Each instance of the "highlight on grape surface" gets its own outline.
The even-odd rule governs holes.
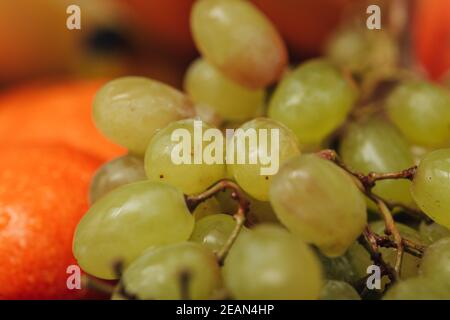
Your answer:
[[[65,0],[0,1],[0,289],[0,299],[61,299],[182,300],[171,312],[178,315],[271,314],[280,311],[277,300],[450,300],[450,44],[450,4],[448,0],[310,0],[286,1],[248,0],[88,0],[72,5]],[[220,300],[223,309],[210,307],[208,300]],[[248,304],[229,300],[267,300]],[[195,307],[189,300],[205,300]]]

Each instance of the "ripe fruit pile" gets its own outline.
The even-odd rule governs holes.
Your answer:
[[[255,6],[244,0],[198,0],[191,11],[191,32],[201,56],[186,72],[184,93],[154,80],[136,77],[119,78],[104,85],[98,92],[93,105],[94,122],[109,139],[129,149],[129,154],[106,164],[100,169],[91,184],[91,206],[76,229],[73,245],[74,255],[85,272],[101,279],[120,279],[111,296],[116,299],[337,299],[385,298],[450,299],[449,246],[450,234],[450,95],[446,89],[408,72],[394,72],[395,79],[382,77],[384,60],[377,54],[369,55],[367,61],[361,58],[360,48],[376,47],[381,43],[389,43],[393,49],[379,54],[389,55],[389,70],[398,71],[397,43],[384,31],[363,32],[342,29],[331,39],[325,56],[288,69],[286,48],[277,30]],[[195,140],[196,121],[203,120],[201,128],[278,129],[279,141],[269,140],[268,144],[279,156],[280,170],[274,175],[262,175],[264,146],[236,143],[238,130],[230,139],[224,135],[217,144],[237,154],[251,155],[258,161],[241,163],[196,161],[195,148],[206,149],[208,142]],[[194,151],[186,156],[192,163],[174,163],[172,155],[181,151],[172,134],[178,129],[194,137],[188,144]],[[380,268],[382,286],[375,291],[365,287],[366,269],[373,264]],[[350,40],[355,50],[343,51],[341,40],[350,34]],[[225,153],[214,156],[223,159]]]

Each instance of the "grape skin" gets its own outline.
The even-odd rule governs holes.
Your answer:
[[[92,204],[105,194],[114,189],[122,185],[147,179],[144,168],[144,163],[141,158],[131,155],[126,155],[110,161],[100,167],[93,178],[90,186],[89,195],[90,203]]]
[[[340,146],[340,153],[343,161],[355,171],[367,174],[370,172],[385,173],[401,171],[414,165],[414,161],[407,142],[395,128],[380,118],[372,118],[372,119],[350,124],[342,138]],[[373,189],[374,193],[389,201],[398,202],[410,206],[414,204],[409,190],[411,185],[410,181],[402,179],[397,180],[391,180],[379,181]]]
[[[443,238],[432,244],[428,246],[422,259],[420,267],[420,273],[425,276],[430,277],[436,277],[439,281],[443,281],[450,284],[450,237],[446,238]]]
[[[190,239],[191,241],[203,244],[212,250],[216,252],[220,251],[232,232],[236,226],[236,222],[232,216],[224,214],[215,214],[203,218],[196,222],[195,226]],[[243,232],[242,228],[240,232]]]
[[[415,277],[417,278],[412,278],[399,282],[389,289],[383,298],[385,300],[446,300],[450,299],[450,287],[449,283],[445,283],[441,281],[437,281],[429,278],[423,277]]]
[[[269,299],[318,299],[322,283],[322,277],[320,264],[311,249],[298,238],[279,227],[272,225],[260,225],[249,231],[241,234],[231,249],[225,263],[223,270],[224,283],[234,298],[239,299],[265,300]]]
[[[257,110],[264,104],[265,93],[263,89],[252,90],[242,86],[225,77],[213,66],[204,59],[198,59],[191,64],[185,76],[184,85],[185,90],[195,103],[209,106],[219,114],[224,120],[245,120],[256,115]]]
[[[96,94],[93,105],[93,118],[96,125],[101,132],[113,141],[127,148],[133,153],[140,155],[144,154],[147,146],[155,132],[173,121],[194,116],[195,111],[190,100],[181,92],[163,83],[143,77],[123,77],[111,81],[104,85]]]
[[[201,158],[202,164],[194,164],[194,119],[187,119],[174,122],[161,130],[152,138],[145,155],[145,169],[148,179],[152,181],[163,181],[181,189],[184,193],[189,195],[201,192],[205,190],[219,180],[224,178],[226,174],[225,158],[220,158],[220,163],[210,164],[206,163],[202,152],[209,143],[202,140]],[[190,134],[191,139],[190,148],[191,153],[189,156],[191,164],[177,164],[173,162],[172,153],[175,147],[181,143],[178,141],[172,141],[172,133],[178,129],[186,129]],[[211,127],[202,121],[202,126],[203,132]]]
[[[427,154],[421,161],[414,177],[411,189],[412,197],[421,209],[425,213],[436,222],[447,228],[450,228],[450,149],[440,149]]]
[[[191,29],[195,43],[198,49],[205,58],[225,75],[244,86],[254,89],[262,88],[270,84],[279,78],[287,63],[287,52],[281,37],[268,19],[250,2],[241,0],[198,0],[193,6],[191,13]]]
[[[320,295],[320,300],[361,300],[361,298],[354,288],[349,284],[343,281],[328,280],[322,289]]]
[[[386,107],[388,115],[393,122],[412,143],[428,147],[439,147],[444,146],[450,139],[450,95],[441,88],[427,82],[410,80],[398,86],[389,96],[386,102]]]
[[[325,255],[333,257],[343,254],[362,232],[367,221],[366,206],[364,197],[348,174],[331,162],[323,159],[313,154],[296,157],[287,162],[273,180],[270,191],[270,200],[279,219],[289,230],[298,235],[305,241],[317,245]]]
[[[425,222],[422,221],[419,227],[419,232],[422,238],[427,244],[431,244],[441,239],[446,237],[450,237],[450,230],[436,223],[433,223],[429,224]]]
[[[150,249],[145,252],[130,265],[125,271],[121,281],[127,293],[136,295],[139,299],[146,300],[170,300],[182,298],[180,277],[183,271],[188,274],[188,298],[193,300],[208,299],[212,297],[214,293],[222,287],[222,280],[219,266],[213,253],[206,248],[198,244],[189,242],[181,243],[158,247]],[[114,299],[121,299],[120,294],[116,293]]]
[[[252,223],[256,224],[263,223],[272,223],[276,224],[280,222],[279,221],[269,201],[262,201],[255,199],[246,193],[245,196],[249,203],[249,210],[247,214],[248,220]],[[227,190],[226,191],[218,193],[215,197],[219,203],[220,209],[219,211],[228,214],[233,214],[237,212],[238,206],[237,202],[232,199],[231,195],[232,191]]]
[[[386,70],[395,67],[398,59],[398,49],[394,40],[388,32],[381,30],[375,31],[362,28],[346,28],[337,31],[327,43],[326,54],[331,60],[339,65],[356,73],[361,74],[369,72],[380,72],[380,68]]]
[[[270,101],[268,111],[269,117],[279,121],[291,129],[297,136],[301,144],[318,144],[328,135],[342,124],[357,98],[357,93],[354,84],[329,62],[323,59],[316,59],[305,62],[284,77],[278,85]]]
[[[97,201],[83,217],[78,225],[74,236],[73,253],[80,267],[86,272],[97,277],[105,279],[114,279],[118,276],[112,271],[114,262],[120,261],[127,265],[140,255],[146,249],[152,246],[179,242],[187,240],[191,234],[194,226],[194,219],[186,206],[183,194],[178,189],[160,182],[143,181],[122,186],[112,191]]]
[[[261,175],[261,167],[268,167],[268,165],[263,165],[258,159],[257,164],[250,164],[247,159],[246,164],[239,164],[236,160],[236,155],[240,154],[244,154],[248,155],[253,154],[258,156],[261,154],[271,152],[272,148],[271,146],[272,142],[270,130],[278,130],[279,134],[278,149],[273,150],[275,153],[270,155],[273,157],[278,157],[279,167],[289,159],[300,154],[300,151],[296,137],[289,129],[282,124],[274,120],[266,118],[257,118],[243,124],[240,128],[244,130],[255,129],[258,135],[261,129],[267,129],[267,152],[264,151],[259,144],[254,148],[250,148],[248,143],[240,147],[237,141],[238,139],[236,133],[233,137],[235,159],[233,163],[228,163],[227,167],[240,187],[246,192],[254,198],[261,201],[269,201],[269,188],[274,176],[272,175]]]
[[[208,216],[220,213],[222,208],[218,200],[214,197],[211,198],[206,200],[200,203],[194,210],[193,215],[196,221]],[[234,200],[231,201],[235,202]]]

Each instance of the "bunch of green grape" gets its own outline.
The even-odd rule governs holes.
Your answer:
[[[97,128],[110,139],[128,149],[128,154],[104,164],[93,178],[89,194],[91,206],[78,225],[74,236],[73,251],[78,263],[87,274],[101,279],[118,280],[112,299],[360,299],[364,298],[405,299],[450,299],[450,123],[450,95],[437,84],[418,79],[400,79],[381,97],[364,92],[364,77],[371,77],[387,56],[390,70],[397,66],[397,43],[386,33],[373,34],[342,29],[330,39],[324,56],[288,68],[287,49],[279,33],[267,17],[250,2],[243,0],[197,0],[191,11],[191,31],[200,55],[187,69],[182,91],[154,80],[141,77],[126,77],[113,80],[99,90],[93,104],[93,118]],[[365,281],[371,265],[379,263],[373,256],[380,258],[394,270],[384,268],[380,287],[371,295]],[[403,254],[401,269],[395,270],[399,247],[391,230],[395,230],[407,245],[416,246]],[[385,241],[377,244],[375,255],[366,247],[371,234]],[[372,53],[365,60],[364,52],[381,44],[388,43],[389,47]],[[258,133],[253,137],[244,135],[252,130]],[[274,171],[264,170],[272,163]],[[388,272],[396,272],[395,277],[388,277]],[[413,151],[420,148],[420,157]]]

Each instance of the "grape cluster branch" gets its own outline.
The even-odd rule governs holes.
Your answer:
[[[405,179],[412,180],[417,170],[416,166],[397,172],[389,173],[378,173],[372,172],[366,175],[353,171],[348,167],[342,161],[334,150],[327,149],[322,150],[317,153],[320,157],[331,161],[353,176],[358,187],[368,198],[376,204],[379,212],[384,220],[385,226],[385,232],[386,236],[380,236],[374,233],[367,227],[363,234],[370,246],[365,246],[371,256],[372,260],[378,265],[383,268],[393,282],[399,276],[403,259],[403,255],[405,251],[420,257],[423,253],[424,247],[402,237],[396,225],[391,212],[393,208],[398,207],[407,208],[406,206],[394,203],[391,203],[372,193],[372,190],[377,181],[392,179]],[[379,246],[397,248],[397,255],[394,270],[397,276],[394,277],[389,270],[385,268],[385,263],[382,259],[381,255],[378,255]],[[409,213],[414,212],[415,216],[417,213],[412,210],[405,210]],[[391,240],[390,236],[394,237]]]
[[[249,202],[246,198],[245,194],[237,184],[229,180],[224,179],[219,181],[207,190],[199,194],[191,196],[186,196],[186,204],[192,213],[198,205],[204,201],[212,197],[219,192],[228,189],[232,191],[231,197],[238,203],[238,210],[232,215],[236,222],[236,225],[225,243],[217,255],[218,262],[222,265],[228,253],[237,237],[245,222],[249,207]]]

